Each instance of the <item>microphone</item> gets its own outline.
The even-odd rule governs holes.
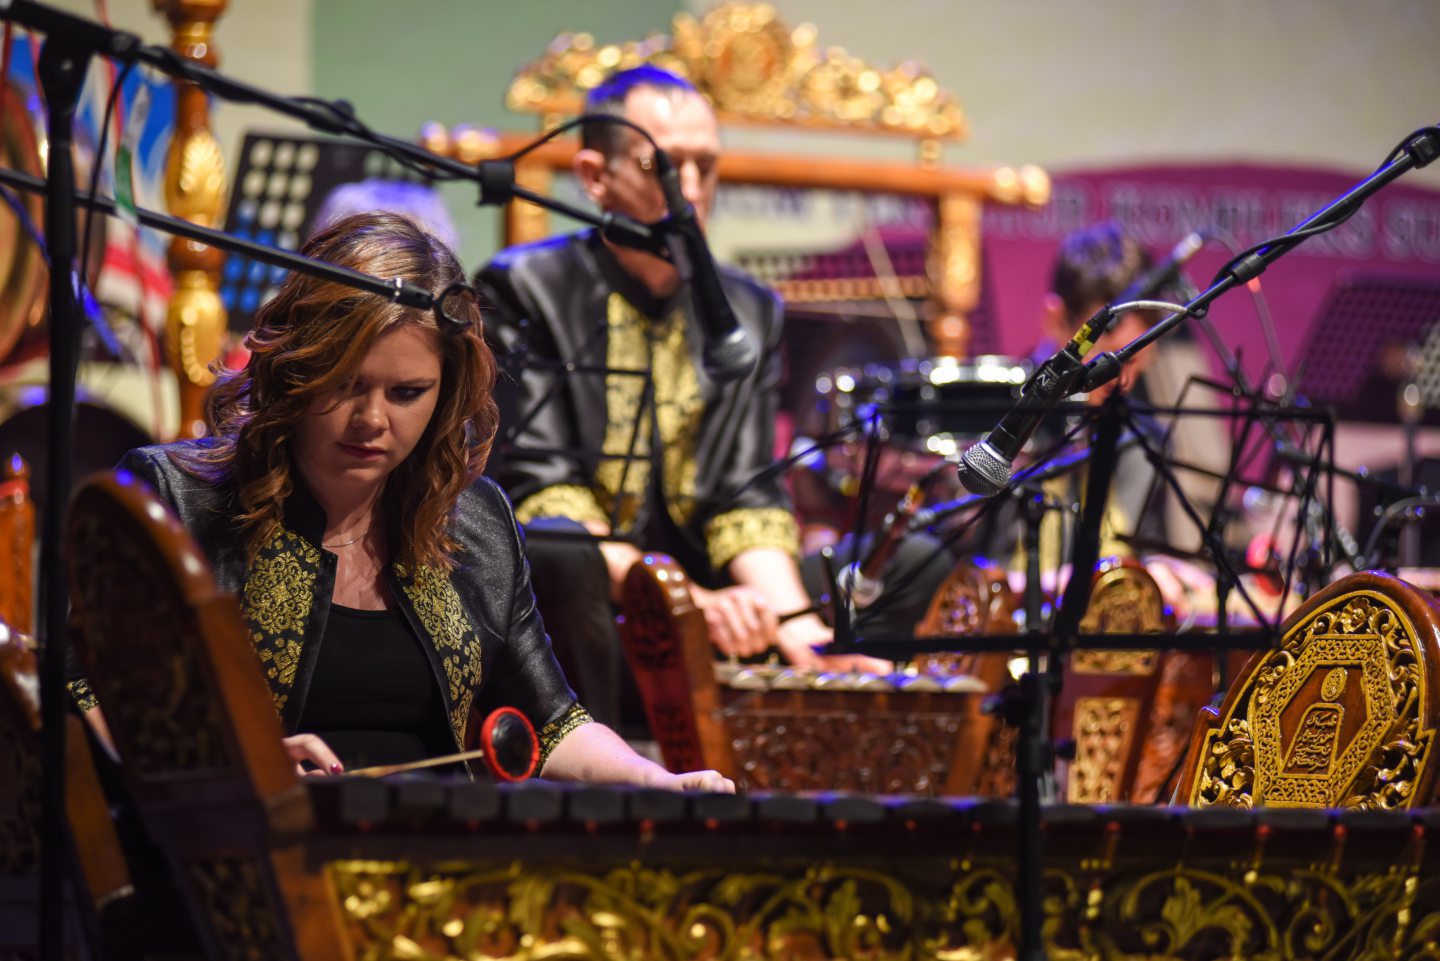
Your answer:
[[[1179,276],[1183,265],[1206,244],[1210,235],[1208,229],[1199,229],[1186,234],[1172,249],[1166,258],[1136,279],[1127,289],[1116,298],[1116,303],[1124,303],[1137,300],[1151,299]]]
[[[1014,479],[1016,487],[1035,487],[1054,478],[1059,477],[1087,463],[1091,456],[1091,448],[1085,449],[1029,467]],[[987,501],[988,495],[971,494],[916,511],[908,523],[908,531],[913,532],[929,528],[948,519],[953,516]],[[1124,432],[1117,442],[1117,451],[1124,451],[1140,442],[1139,435],[1132,432]]]
[[[911,485],[901,498],[895,509],[884,518],[879,536],[875,539],[864,558],[845,566],[836,579],[839,590],[848,596],[854,609],[863,610],[879,600],[885,589],[884,570],[906,536],[915,530],[912,524],[914,518],[921,510],[928,487],[949,463],[943,459]]]
[[[964,453],[959,473],[961,485],[970,493],[988,496],[1001,492],[1010,480],[1013,461],[1044,418],[1058,403],[1080,387],[1088,387],[1108,379],[1099,368],[1087,378],[1083,359],[1114,318],[1108,304],[1086,322],[1068,344],[1042,365],[1022,389],[1020,400],[989,435]],[[1203,247],[1209,236],[1206,230],[1188,232],[1162,262],[1141,276],[1115,299],[1117,304],[1150,298],[1178,275],[1183,264]],[[1114,357],[1107,354],[1110,364],[1103,372],[1113,376]]]
[[[691,286],[704,341],[702,363],[707,375],[718,382],[737,380],[749,375],[758,363],[758,351],[752,338],[738,322],[721,286],[719,272],[690,202],[683,195],[676,169],[664,152],[657,149],[655,156],[659,181],[670,213],[668,220],[663,223],[672,260],[682,280]]]
[[[990,496],[1002,492],[1010,481],[1013,462],[1040,424],[1058,403],[1072,394],[1085,372],[1084,358],[1108,327],[1112,316],[1108,304],[1085,322],[1068,343],[1040,366],[1022,388],[1019,400],[988,435],[965,451],[958,471],[960,484],[971,494]]]

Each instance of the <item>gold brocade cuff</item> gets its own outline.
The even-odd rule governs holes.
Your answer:
[[[517,521],[524,525],[538,518],[553,517],[569,518],[579,522],[592,521],[608,524],[608,517],[589,488],[577,485],[553,485],[542,489],[526,498],[515,509]]]
[[[747,508],[728,511],[713,518],[706,524],[705,535],[711,563],[715,571],[722,571],[729,562],[745,551],[758,548],[769,548],[781,550],[795,557],[799,555],[799,528],[791,512],[783,508]]]
[[[98,700],[87,680],[81,678],[67,682],[67,691],[74,702],[82,712],[87,712],[98,706]]]
[[[561,716],[543,727],[538,735],[540,750],[539,770],[543,771],[544,766],[553,750],[566,736],[579,727],[594,720],[580,704],[575,703]]]

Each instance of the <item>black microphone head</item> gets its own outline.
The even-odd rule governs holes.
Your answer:
[[[958,471],[960,484],[970,493],[982,496],[998,494],[1008,486],[1012,471],[1011,464],[985,440],[973,445],[963,453]]]
[[[702,355],[703,364],[706,374],[714,380],[724,382],[742,379],[754,370],[758,361],[758,353],[754,341],[743,327],[737,326],[720,338],[707,338]]]

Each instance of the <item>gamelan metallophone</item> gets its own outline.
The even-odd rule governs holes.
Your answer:
[[[681,795],[649,790],[340,778],[310,782],[315,824],[298,836],[306,871],[324,873],[356,957],[435,958],[645,957],[650,958],[984,958],[1009,956],[1018,928],[1012,888],[1017,810],[1011,801],[823,794]],[[1047,937],[1052,957],[1428,957],[1440,950],[1439,810],[1380,812],[1057,805],[1045,809]]]

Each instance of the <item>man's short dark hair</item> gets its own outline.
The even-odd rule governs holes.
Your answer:
[[[647,88],[663,91],[696,92],[694,85],[684,78],[649,64],[643,65],[613,73],[587,95],[585,109],[588,114],[624,115],[627,97],[636,89]],[[627,129],[617,124],[599,122],[582,124],[582,146],[612,156],[628,143]]]
[[[1113,221],[1106,221],[1074,232],[1063,239],[1058,248],[1052,275],[1051,289],[1063,302],[1068,319],[1077,322],[1099,305],[1111,302],[1150,266],[1150,256]]]

